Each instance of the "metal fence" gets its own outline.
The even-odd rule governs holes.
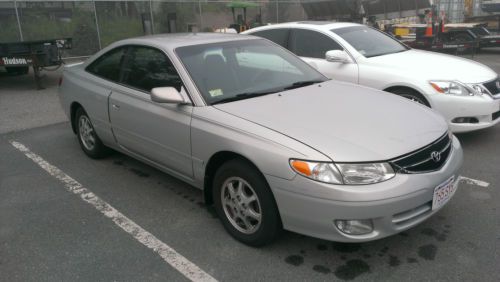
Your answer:
[[[69,50],[65,56],[83,56],[92,54],[111,43],[120,39],[148,34],[183,32],[189,32],[195,28],[199,31],[209,31],[219,28],[227,27],[235,21],[231,9],[226,5],[232,1],[186,0],[156,0],[114,1],[47,1],[31,0],[27,1],[13,0],[0,0],[0,42],[8,42],[69,37],[73,38],[73,49]],[[258,22],[262,24],[302,20],[307,18],[299,0],[289,0],[285,1],[269,0],[267,1],[244,1],[257,4],[246,9],[247,22],[251,26]],[[242,9],[236,9],[235,16],[242,15]]]

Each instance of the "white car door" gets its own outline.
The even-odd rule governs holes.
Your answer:
[[[190,128],[192,109],[191,105],[166,104],[153,102],[150,97],[151,89],[157,87],[174,87],[180,90],[182,83],[174,67],[168,58],[162,51],[149,47],[133,46],[129,51],[122,72],[121,83],[124,87],[117,87],[112,91],[109,102],[109,112],[114,135],[122,148],[130,152],[189,178],[193,175],[191,155]]]
[[[332,79],[358,84],[358,66],[354,61],[350,62],[332,62],[326,61],[325,57],[326,51],[337,50],[344,50],[341,45],[337,43],[334,39],[327,35],[316,31],[297,28],[293,28],[290,36],[289,49],[294,53],[302,58],[306,62],[328,77]]]

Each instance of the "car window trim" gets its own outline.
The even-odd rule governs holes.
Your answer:
[[[151,93],[142,89],[137,88],[129,85],[122,82],[123,77],[124,65],[126,57],[128,52],[130,52],[131,48],[135,46],[140,47],[144,47],[157,50],[164,54],[171,63],[178,75],[179,73],[178,69],[175,65],[168,54],[161,49],[157,47],[145,44],[133,43],[135,44],[126,44],[118,46],[108,51],[97,58],[90,63],[85,69],[85,71],[95,76],[115,84],[137,91],[147,94],[150,97]],[[122,56],[120,62],[119,77],[119,81],[114,81],[97,75],[87,70],[88,66],[89,67],[100,58],[106,54],[119,48],[126,48],[125,52]],[[181,87],[183,88],[186,95],[190,101],[190,105],[193,106],[194,104],[193,100],[189,91],[185,85],[184,81],[180,75],[179,76],[182,83]]]

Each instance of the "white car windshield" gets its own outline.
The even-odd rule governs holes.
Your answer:
[[[352,46],[360,53],[367,58],[401,52],[408,50],[409,48],[405,46],[398,41],[380,31],[374,29],[366,26],[351,26],[353,27],[348,27],[330,30],[334,33],[340,36]]]
[[[212,105],[260,96],[309,85],[327,80],[328,79],[291,53],[263,39],[241,40],[180,47],[175,50],[207,103]]]

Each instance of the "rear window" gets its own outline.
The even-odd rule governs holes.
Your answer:
[[[110,80],[115,82],[119,82],[120,78],[120,70],[122,61],[126,48],[127,47],[118,47],[102,55],[88,66],[85,70],[91,73],[102,78]]]

